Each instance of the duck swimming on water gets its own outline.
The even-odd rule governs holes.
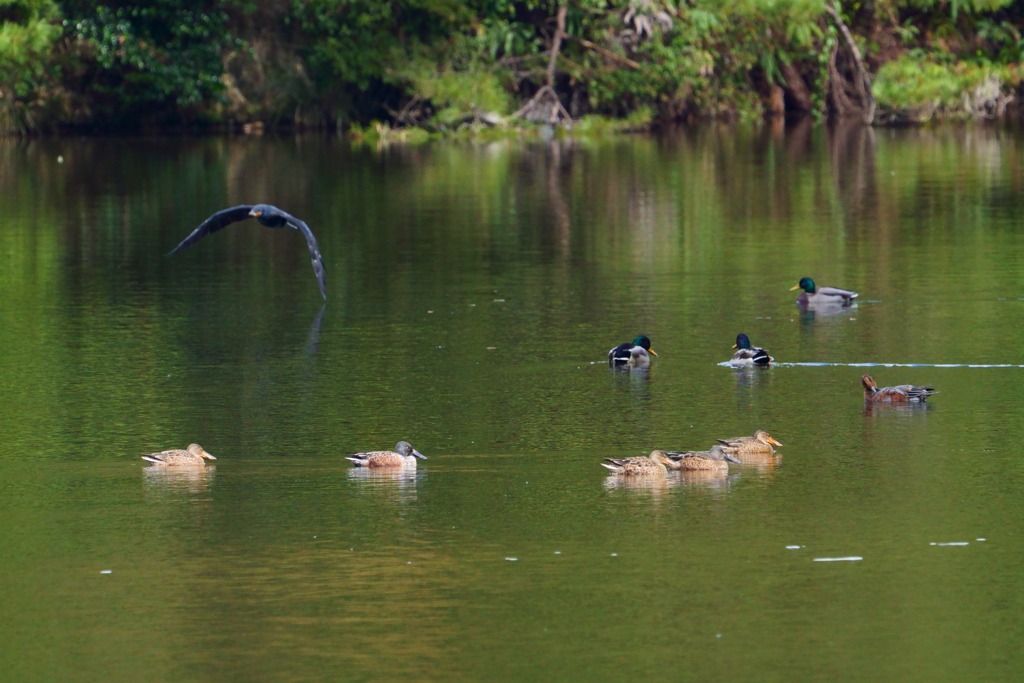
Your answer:
[[[933,390],[931,386],[900,385],[892,387],[879,388],[876,383],[870,375],[863,375],[861,379],[864,390],[864,397],[867,402],[889,402],[893,403],[902,402],[925,402],[928,397],[939,392]]]
[[[736,339],[736,344],[731,348],[738,349],[733,355],[729,363],[734,367],[768,366],[774,360],[765,349],[752,346],[750,340],[746,334],[740,333]]]
[[[635,338],[632,343],[623,343],[610,350],[608,354],[609,365],[615,367],[647,367],[650,363],[649,354],[658,355],[651,347],[651,343],[648,337],[641,335]]]
[[[720,445],[716,445],[708,451],[682,452],[671,452],[667,453],[670,460],[669,468],[676,470],[690,471],[711,470],[728,470],[728,462],[741,463],[738,459],[728,452]]]
[[[186,450],[171,450],[141,455],[142,459],[152,463],[157,466],[205,466],[205,459],[216,460],[214,456],[206,452],[200,445],[193,443],[188,446]]]
[[[670,466],[671,462],[665,452],[656,449],[647,457],[634,457],[619,459],[607,458],[600,464],[615,474],[628,476],[649,475],[663,475],[667,473],[666,466]]]
[[[373,468],[386,467],[402,467],[415,468],[417,464],[417,458],[427,460],[425,456],[412,447],[408,442],[401,441],[396,446],[394,451],[380,451],[356,453],[345,457],[359,467],[369,467]]]
[[[782,444],[769,435],[765,430],[757,430],[753,436],[737,437],[723,440],[721,439],[716,439],[719,443],[723,445],[725,451],[733,455],[752,454],[769,454],[774,453],[773,445],[782,447]]]
[[[208,218],[171,251],[166,255],[171,256],[207,235],[220,230],[231,224],[253,217],[262,225],[269,228],[291,227],[302,232],[306,239],[313,267],[322,296],[326,299],[324,266],[316,238],[305,222],[272,205],[258,204],[256,205],[241,205],[216,212]]]
[[[831,287],[817,287],[812,279],[804,276],[790,291],[794,291],[800,289],[804,290],[797,299],[797,303],[801,305],[828,304],[842,306],[848,306],[859,296],[857,292]]]

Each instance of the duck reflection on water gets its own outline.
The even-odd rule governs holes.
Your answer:
[[[779,454],[749,453],[738,456],[742,463],[741,467],[745,470],[754,470],[765,474],[773,472],[782,462],[783,456]]]
[[[714,470],[682,470],[674,471],[668,478],[677,482],[680,487],[699,488],[715,490],[722,490],[726,489],[743,475],[739,472],[730,472],[726,470],[718,469]]]
[[[817,319],[825,319],[840,320],[843,316],[850,317],[855,316],[858,308],[856,301],[854,303],[846,305],[830,303],[807,304],[799,303],[797,305],[800,312],[800,319],[802,324],[811,324]]]
[[[148,488],[169,492],[174,492],[178,491],[193,494],[204,492],[209,490],[215,479],[216,469],[215,465],[204,467],[170,467],[154,465],[142,468],[145,483]]]
[[[922,414],[926,414],[932,409],[932,404],[925,402],[916,402],[894,403],[865,401],[862,413],[865,416],[899,415],[908,416]]]
[[[413,468],[371,468],[355,467],[347,470],[347,475],[350,481],[366,494],[378,494],[395,502],[406,503],[416,501],[417,485],[419,480],[427,475],[424,471]]]
[[[349,479],[355,481],[365,482],[369,485],[379,485],[383,488],[389,488],[393,487],[402,488],[415,487],[419,478],[425,476],[426,472],[408,468],[351,468],[346,471]]]
[[[646,491],[658,497],[679,484],[679,477],[668,477],[660,475],[640,475],[626,476],[611,474],[604,480],[604,487],[611,491]]]
[[[609,371],[610,386],[617,392],[621,394],[621,406],[625,410],[628,405],[638,416],[644,411],[649,409],[651,400],[650,367],[634,368],[610,366]]]
[[[734,378],[737,399],[747,405],[756,395],[754,389],[760,387],[767,386],[774,381],[772,372],[760,367],[747,367],[745,368],[734,368],[731,373]],[[731,367],[722,362],[722,366]]]

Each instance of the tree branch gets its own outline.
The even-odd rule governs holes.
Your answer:
[[[546,96],[552,100],[552,105],[549,123],[555,124],[561,115],[570,123],[572,119],[561,103],[554,88],[555,83],[557,62],[562,41],[565,37],[565,28],[567,8],[567,4],[563,3],[558,6],[556,17],[556,30],[552,40],[550,55],[547,71],[547,81],[524,106],[512,114],[512,118],[517,118],[525,115],[539,106],[542,99]]]
[[[835,4],[835,0],[829,0],[825,6],[827,12],[832,16],[844,38],[852,55],[857,73],[855,80],[858,92],[865,107],[864,122],[869,125],[873,122],[876,105],[871,88],[871,78],[865,66],[859,49],[855,42],[849,29],[842,18]]]
[[[641,65],[635,61],[619,55],[596,44],[584,39],[566,36],[568,38],[577,42],[584,47],[599,53],[604,56],[626,65],[633,69],[641,70]]]
[[[559,5],[556,17],[556,30],[553,38],[550,53],[550,57],[547,72],[547,87],[553,89],[555,80],[557,61],[559,54],[562,41],[565,35],[565,26],[567,10],[567,4],[563,3]]]

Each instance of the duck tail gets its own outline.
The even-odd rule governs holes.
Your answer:
[[[614,473],[618,473],[620,471],[620,467],[616,465],[613,465],[602,462],[601,465],[610,471]]]
[[[353,463],[358,466],[364,466],[367,464],[365,459],[357,457],[350,457],[346,456],[345,458]]]
[[[758,349],[753,358],[754,364],[759,365],[769,365],[774,359],[763,349]]]
[[[146,461],[157,464],[165,464],[163,460],[156,456],[149,454],[142,454],[141,458]]]

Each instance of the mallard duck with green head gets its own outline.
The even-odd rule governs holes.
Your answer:
[[[734,367],[768,366],[774,360],[765,349],[752,346],[750,340],[746,334],[741,333],[737,336],[736,341],[732,348],[737,350],[728,363]]]
[[[796,302],[801,305],[808,305],[825,304],[843,306],[848,306],[858,297],[858,293],[848,290],[830,287],[817,287],[812,279],[804,276],[790,291],[803,290]]]
[[[651,347],[651,343],[648,337],[641,335],[635,338],[632,343],[623,343],[610,350],[608,356],[610,366],[619,367],[647,367],[650,363],[649,354],[658,355]]]

